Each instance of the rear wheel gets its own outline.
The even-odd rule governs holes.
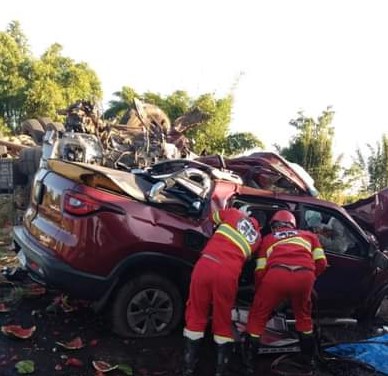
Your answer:
[[[125,338],[132,337],[154,337],[167,335],[176,328],[182,319],[183,307],[182,297],[179,292],[177,287],[168,279],[156,274],[151,273],[136,277],[124,284],[118,292],[115,298],[112,311],[113,331],[118,335]]]

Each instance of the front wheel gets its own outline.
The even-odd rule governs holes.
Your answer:
[[[118,292],[115,298],[112,311],[113,331],[118,335],[125,338],[136,337],[154,337],[167,335],[176,329],[182,318],[183,304],[182,297],[177,288],[170,280],[159,275],[150,273],[133,278],[122,286]]]

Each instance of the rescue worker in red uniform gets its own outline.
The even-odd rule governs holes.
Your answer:
[[[185,313],[186,324],[183,334],[185,338],[184,361],[184,376],[194,375],[198,360],[198,354],[209,318],[211,310],[212,314],[212,328],[213,338],[217,347],[216,376],[224,375],[232,350],[234,339],[232,328],[232,310],[235,304],[239,278],[244,264],[258,247],[261,240],[259,225],[255,218],[250,218],[245,205],[243,209],[229,208],[217,211],[212,214],[211,219],[217,228],[203,250],[200,258],[195,265],[191,278],[190,290]]]
[[[327,263],[324,252],[317,236],[312,232],[297,229],[294,215],[286,210],[280,210],[275,213],[270,221],[271,233],[263,237],[258,253],[255,274],[255,286],[256,290],[254,300],[248,316],[246,344],[247,375],[255,375],[254,353],[256,354],[260,345],[260,338],[273,311],[284,299],[290,299],[296,322],[296,329],[299,335],[302,359],[308,367],[312,367],[315,353],[315,343],[311,313],[311,295],[316,278],[325,270]]]

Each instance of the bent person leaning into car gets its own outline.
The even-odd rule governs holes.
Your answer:
[[[255,276],[256,291],[252,307],[249,313],[245,346],[246,368],[246,376],[256,375],[254,357],[260,345],[260,338],[263,333],[268,320],[272,312],[283,300],[290,299],[296,322],[296,329],[299,335],[301,352],[303,361],[308,368],[312,368],[316,347],[313,332],[313,326],[311,314],[311,295],[316,278],[325,270],[327,263],[325,255],[318,238],[313,232],[297,229],[294,215],[285,209],[276,212],[270,220],[271,232],[263,238],[258,254]]]
[[[238,280],[245,261],[251,257],[253,252],[258,248],[261,238],[259,225],[255,218],[251,218],[246,211],[234,208],[230,208],[215,212],[212,216],[213,223],[218,227],[204,249],[200,258],[196,264],[192,274],[189,295],[186,308],[186,325],[184,329],[185,344],[183,376],[194,375],[195,370],[198,363],[198,354],[203,338],[212,306],[212,329],[214,341],[217,347],[216,376],[224,375],[228,364],[234,341],[232,326],[231,312],[234,305],[238,287]]]

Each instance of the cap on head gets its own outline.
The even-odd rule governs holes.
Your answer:
[[[296,221],[295,217],[290,211],[286,210],[278,210],[273,216],[270,221],[270,226],[273,227],[290,227],[295,228],[296,226]]]

